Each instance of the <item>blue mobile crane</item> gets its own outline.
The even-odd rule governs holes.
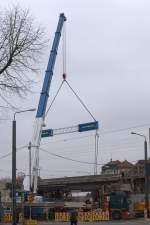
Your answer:
[[[53,74],[54,67],[56,59],[57,52],[60,40],[62,30],[64,22],[66,21],[66,17],[65,17],[64,13],[61,13],[59,19],[55,35],[52,46],[46,71],[43,85],[38,106],[35,122],[34,133],[33,132],[32,144],[32,148],[34,148],[34,158],[32,170],[32,188],[34,193],[36,193],[37,189],[38,170],[39,168],[39,149],[41,138],[42,128],[44,125],[45,116],[47,103],[49,95],[49,91],[52,78]]]
[[[94,120],[94,122],[80,124],[76,126],[66,127],[67,128],[51,129],[43,130],[46,113],[47,102],[48,100],[50,87],[53,74],[54,67],[58,48],[60,39],[63,26],[66,19],[65,15],[61,12],[59,19],[51,51],[46,71],[44,80],[37,111],[33,136],[32,141],[30,147],[30,149],[32,145],[32,150],[34,150],[34,156],[32,169],[31,184],[33,192],[36,193],[37,191],[38,172],[39,168],[39,149],[42,136],[43,137],[53,136],[56,135],[68,133],[79,132],[81,132],[93,130],[97,130],[98,128],[98,123],[81,100],[76,94],[75,94],[78,98],[84,107],[92,117]],[[66,80],[66,75],[64,72],[63,77],[64,81],[69,85],[67,81]]]

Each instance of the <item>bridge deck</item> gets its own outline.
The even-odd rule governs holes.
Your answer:
[[[46,192],[49,191],[58,189],[65,190],[76,190],[87,191],[99,189],[102,185],[108,184],[118,183],[124,179],[126,179],[126,181],[130,182],[134,180],[139,180],[144,179],[144,176],[133,176],[122,178],[121,175],[91,175],[89,176],[85,176],[67,177],[60,178],[44,179],[39,179],[38,184],[38,190],[43,192],[46,191]]]

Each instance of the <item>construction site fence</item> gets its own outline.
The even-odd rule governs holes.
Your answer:
[[[78,215],[78,221],[83,222],[102,221],[106,221],[110,220],[109,213],[109,211],[102,211],[98,212],[91,211],[87,212],[79,212]],[[70,219],[70,214],[66,212],[56,212],[53,218],[51,218],[47,215],[40,217],[34,217],[32,215],[32,219],[43,220],[48,221],[52,220],[58,222],[68,222]],[[10,213],[5,213],[3,216],[2,221],[6,223],[12,222],[12,214]],[[25,220],[30,218],[25,218],[21,212],[19,215],[18,222],[21,222],[25,219]]]
[[[79,212],[78,215],[78,221],[82,222],[86,222],[90,221],[88,222],[101,221],[108,221],[110,219],[109,216],[109,211],[94,212],[90,211],[91,212]],[[55,213],[55,221],[58,222],[67,222],[70,220],[70,216],[69,213],[61,212],[57,213]]]

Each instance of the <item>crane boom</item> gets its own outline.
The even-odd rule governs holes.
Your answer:
[[[32,188],[34,192],[35,194],[37,190],[38,171],[39,169],[39,147],[40,145],[42,128],[44,123],[45,115],[49,93],[51,82],[53,74],[54,67],[56,59],[57,52],[61,35],[61,30],[62,32],[63,25],[66,20],[66,18],[64,14],[62,12],[59,17],[59,19],[53,42],[52,47],[49,58],[44,80],[39,102],[36,116],[35,120],[35,124],[34,129],[32,140],[32,148],[34,151],[34,156],[32,170],[32,174],[31,178],[32,182]]]
[[[64,21],[66,21],[66,16],[65,18],[64,14],[60,14],[60,16],[57,28],[55,35],[55,36],[52,47],[49,59],[46,72],[45,71],[45,76],[44,81],[40,98],[37,112],[36,116],[37,118],[45,116],[46,107],[47,105],[47,101],[48,99],[50,86],[53,74],[53,71],[56,59],[57,51],[61,35],[61,31],[63,26]]]

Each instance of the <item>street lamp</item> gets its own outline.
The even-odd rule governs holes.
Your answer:
[[[144,161],[145,169],[145,206],[146,214],[146,218],[149,217],[149,197],[148,182],[148,175],[147,160],[147,140],[145,135],[133,132],[130,133],[136,135],[143,137],[144,139],[144,153],[145,157]]]
[[[32,111],[34,111],[37,109],[33,108],[31,109],[17,111],[14,113],[14,117],[12,123],[12,225],[16,225],[16,114]]]

